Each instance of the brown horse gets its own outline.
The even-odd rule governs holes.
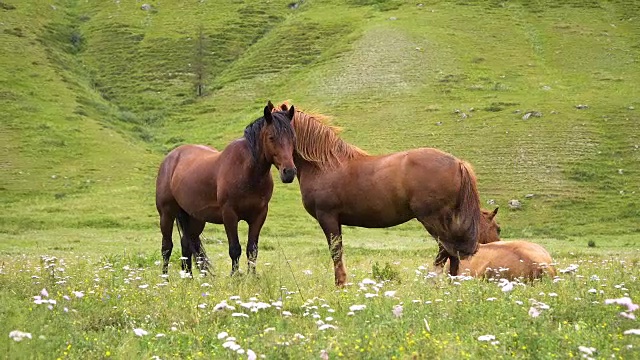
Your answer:
[[[224,224],[229,246],[229,255],[232,261],[232,275],[238,270],[241,247],[238,237],[238,222],[243,219],[249,225],[247,251],[249,270],[254,272],[258,251],[258,238],[267,215],[268,205],[273,189],[273,182],[270,172],[272,164],[276,166],[284,183],[291,183],[295,177],[296,169],[293,160],[293,153],[295,146],[295,134],[290,124],[295,110],[272,112],[273,106],[270,101],[264,109],[264,116],[247,125],[243,137],[232,142],[221,152],[203,145],[183,145],[170,152],[160,166],[156,186],[156,202],[162,235],[163,274],[166,274],[173,246],[172,238],[173,222],[177,219],[178,229],[182,231],[182,269],[188,273],[192,270],[192,254],[195,258],[201,271],[207,271],[208,261],[199,236],[207,223]]]
[[[500,241],[500,235],[501,229],[495,220],[495,216],[497,215],[499,209],[497,206],[492,212],[481,208],[482,218],[479,224],[478,239],[478,244],[486,244],[498,241]],[[454,256],[452,256],[445,250],[443,246],[439,244],[439,250],[434,265],[438,268],[442,269],[449,260],[449,273],[452,277],[458,275],[459,271],[460,259]]]
[[[527,280],[539,279],[546,274],[552,277],[556,275],[551,256],[545,248],[537,244],[525,241],[500,241],[486,244],[480,244],[477,253],[470,258],[460,261],[460,266],[457,275],[468,274],[475,277],[494,278],[504,278],[512,280],[518,278],[523,278]]]
[[[339,138],[336,128],[328,125],[326,116],[309,114],[297,111],[292,122],[297,141],[294,159],[297,169],[303,204],[308,213],[318,221],[327,239],[333,259],[336,285],[341,286],[346,282],[346,270],[344,265],[341,232],[342,225],[372,228],[383,228],[398,225],[415,218],[419,220],[430,234],[437,240],[450,255],[465,258],[476,252],[479,223],[481,219],[480,204],[475,175],[469,164],[437,149],[422,148],[384,155],[373,156]],[[287,103],[280,105],[280,110],[287,111]]]

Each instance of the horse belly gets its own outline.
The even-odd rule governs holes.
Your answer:
[[[216,206],[211,206],[194,212],[190,215],[202,221],[209,222],[207,223],[222,224],[223,222],[222,213],[220,207]]]
[[[384,212],[363,212],[359,213],[346,213],[340,214],[339,218],[342,225],[353,226],[368,228],[386,228],[402,224],[412,219],[412,215],[392,213],[392,214]]]

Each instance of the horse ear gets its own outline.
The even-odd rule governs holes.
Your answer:
[[[490,219],[492,219],[497,215],[499,208],[500,207],[496,207],[492,213],[492,216],[491,214]]]
[[[268,104],[264,109],[264,118],[267,123],[267,124],[271,124],[273,121],[273,120],[270,108]],[[273,109],[273,105],[270,103],[272,107]]]
[[[288,116],[289,114],[290,121],[292,121],[295,115],[295,109],[293,105],[289,108]]]
[[[270,100],[269,99],[267,106],[269,109],[269,111],[272,111],[274,108],[274,106]]]

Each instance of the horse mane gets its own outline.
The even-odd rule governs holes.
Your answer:
[[[254,162],[257,162],[262,152],[262,143],[260,140],[260,134],[262,130],[267,124],[267,123],[264,117],[260,117],[248,125],[246,127],[244,131],[244,138],[247,140],[252,156]],[[295,135],[290,121],[285,115],[283,111],[277,111],[273,113],[273,119],[274,135],[276,138],[287,137],[291,139],[295,139]]]
[[[343,161],[359,157],[369,155],[365,151],[343,140],[339,135],[342,129],[331,124],[331,118],[325,115],[314,113],[306,113],[300,110],[296,106],[296,112],[292,123],[296,136],[296,152],[305,160],[313,163],[321,169],[332,168],[340,165]],[[285,102],[275,108],[285,110],[289,108],[289,104]]]

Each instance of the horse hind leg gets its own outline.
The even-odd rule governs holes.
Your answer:
[[[167,212],[163,212],[160,217],[160,225],[162,236],[162,241],[161,252],[163,260],[162,271],[163,274],[168,274],[168,269],[169,261],[172,253],[173,245],[172,237],[174,217]]]
[[[182,270],[188,274],[192,274],[192,256],[201,257],[204,251],[201,243],[200,236],[204,228],[205,222],[195,219],[182,210],[180,210],[177,218],[179,226],[179,229],[182,229],[181,243],[182,251]]]
[[[202,275],[206,275],[210,270],[210,262],[207,256],[200,236],[196,236],[193,238],[192,245],[193,245],[192,252],[195,257],[196,263],[198,268]]]

